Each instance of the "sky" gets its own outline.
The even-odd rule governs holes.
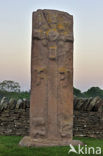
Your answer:
[[[74,21],[74,86],[82,91],[86,91],[89,88],[93,86],[97,86],[103,89],[103,31],[103,0],[46,0],[0,0],[0,82],[4,80],[11,80],[19,82],[22,90],[30,90],[30,73],[31,51],[31,43],[32,21],[32,12],[38,9],[54,9],[67,12],[73,15]]]

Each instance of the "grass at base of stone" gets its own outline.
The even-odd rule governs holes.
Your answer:
[[[28,147],[30,148],[26,147],[20,147],[18,144],[22,137],[18,136],[0,136],[0,156],[74,156],[78,155],[78,154],[72,153],[68,154],[69,148],[70,150],[69,146],[55,147]],[[73,139],[80,140],[86,144],[90,147],[94,147],[96,150],[96,147],[101,147],[103,150],[103,139],[98,139],[83,137],[76,137]],[[80,156],[83,154],[79,154],[79,155]],[[103,151],[102,149],[102,153],[103,155]],[[91,153],[90,156],[92,155]],[[76,148],[77,150],[77,147]]]

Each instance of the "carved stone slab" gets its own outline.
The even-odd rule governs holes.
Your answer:
[[[25,137],[20,143],[21,145],[32,146],[42,146],[63,145],[68,145],[72,141],[73,144],[78,142],[73,142],[72,139],[73,115],[73,17],[69,14],[65,12],[62,12],[54,10],[38,10],[35,12],[33,12],[32,21],[33,21],[32,28],[32,43],[31,66],[31,91],[30,114],[30,137]]]

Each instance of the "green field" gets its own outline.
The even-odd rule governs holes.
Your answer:
[[[68,152],[70,148],[68,146],[62,147],[36,147],[32,148],[24,147],[20,147],[18,144],[22,137],[18,136],[0,136],[0,156],[68,156],[68,155],[72,156],[79,155],[83,155],[81,154],[73,154],[75,153],[68,154]],[[86,144],[91,147],[92,146],[96,148],[97,147],[101,147],[103,149],[103,141],[102,139],[98,140],[100,139],[88,138],[81,137],[77,137],[73,139],[78,139],[82,141]],[[103,150],[102,151],[102,156],[103,154]],[[88,155],[90,156],[93,154]],[[77,147],[76,148],[77,150]]]

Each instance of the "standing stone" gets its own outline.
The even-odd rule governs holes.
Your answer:
[[[25,137],[21,140],[20,145],[29,146],[44,146],[65,145],[69,145],[69,143],[76,144],[81,142],[72,140],[73,115],[73,17],[69,14],[65,12],[62,12],[54,10],[38,10],[35,12],[33,12],[33,17],[32,22],[33,20],[32,31],[32,44],[31,67],[31,91],[30,114],[30,137]]]

